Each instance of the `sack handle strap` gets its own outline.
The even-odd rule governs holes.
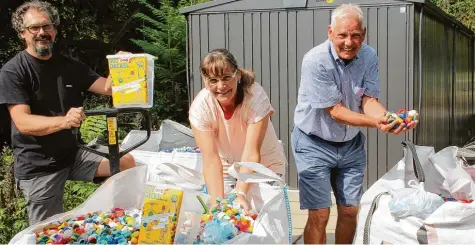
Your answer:
[[[383,193],[379,193],[373,200],[365,222],[364,229],[363,240],[363,244],[368,245],[370,241],[370,229],[373,215],[377,208],[378,203],[381,196],[384,195],[389,195],[389,193],[387,192],[381,192]]]
[[[405,146],[405,148],[409,149],[412,155],[413,165],[414,172],[419,183],[425,182],[425,177],[424,173],[423,168],[419,159],[415,146],[412,142],[408,141],[405,141],[401,143]],[[405,164],[407,164],[406,161]]]
[[[228,173],[235,178],[246,183],[262,183],[272,181],[277,181],[282,188],[287,184],[275,173],[270,169],[266,167],[259,163],[251,162],[235,162],[232,166],[228,168]],[[238,173],[241,166],[247,167],[255,172],[251,174]]]

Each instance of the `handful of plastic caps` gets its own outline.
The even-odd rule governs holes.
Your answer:
[[[388,117],[387,121],[387,125],[395,121],[396,119],[397,123],[394,127],[394,128],[398,128],[398,127],[401,123],[405,123],[405,128],[408,128],[408,124],[413,121],[417,121],[419,119],[419,115],[417,111],[415,110],[406,111],[405,109],[401,109],[395,112],[388,111],[383,114]]]
[[[36,232],[36,244],[84,244],[88,243],[101,244],[137,244],[138,240],[141,216],[140,210],[134,209],[128,210],[124,210],[120,208],[115,208],[102,212],[97,212],[91,213],[61,222],[54,222],[43,228],[44,231]]]
[[[239,204],[233,204],[234,199],[236,199],[236,194],[232,193],[229,197],[224,199],[218,198],[216,201],[216,205],[212,208],[210,213],[202,201],[205,211],[201,218],[201,224],[200,231],[193,243],[196,244],[221,244],[232,239],[241,233],[252,233],[257,214],[253,214],[249,216],[244,213],[244,211]]]

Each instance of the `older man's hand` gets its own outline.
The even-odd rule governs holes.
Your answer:
[[[411,129],[417,128],[416,127],[418,123],[418,120],[410,122],[405,128],[405,124],[403,123],[401,123],[397,129],[394,129],[389,132],[396,135],[407,132]]]
[[[376,123],[376,128],[382,131],[390,134],[399,135],[407,132],[411,129],[417,128],[416,127],[418,123],[418,120],[410,122],[406,128],[404,123],[400,123],[399,126],[397,120],[395,120],[391,123],[387,123],[388,119],[388,117],[386,116],[382,116]],[[399,127],[394,128],[396,124]]]

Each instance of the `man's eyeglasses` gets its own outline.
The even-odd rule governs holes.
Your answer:
[[[36,34],[39,33],[42,28],[44,32],[48,32],[54,30],[55,26],[54,24],[50,23],[51,24],[39,25],[33,25],[23,28],[27,30],[32,34]]]
[[[219,81],[223,81],[223,82],[228,84],[236,75],[238,70],[234,70],[236,71],[232,74],[234,75],[227,75],[221,78],[207,78],[207,81],[209,85],[213,87],[217,85]]]

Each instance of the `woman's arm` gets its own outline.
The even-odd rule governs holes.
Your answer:
[[[223,168],[222,163],[218,153],[218,148],[215,140],[216,138],[213,131],[203,131],[196,129],[192,124],[192,128],[194,135],[195,140],[201,152],[203,159],[203,170],[204,178],[210,198],[212,204],[219,197],[224,197],[224,191]]]
[[[263,118],[263,119],[256,123],[249,125],[247,130],[245,144],[244,149],[241,160],[243,162],[255,162],[259,163],[261,161],[261,157],[260,150],[266,134],[268,126],[270,115],[273,113],[271,112]],[[245,183],[239,180],[236,187],[239,197],[241,193],[247,194],[249,188],[249,183]],[[247,168],[242,166],[239,172],[242,173],[253,173],[253,171]]]

